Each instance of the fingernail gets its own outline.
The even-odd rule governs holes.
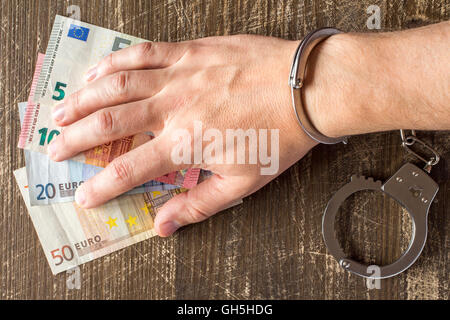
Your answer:
[[[83,206],[85,203],[86,202],[86,198],[83,186],[79,186],[75,193],[75,201],[79,206]]]
[[[93,67],[87,71],[86,76],[85,74],[85,78],[87,82],[91,81],[95,79],[97,75],[97,66],[95,66]]]
[[[53,142],[57,139],[53,139],[50,143],[47,148],[47,152],[48,156],[52,159],[56,158],[56,154],[57,148],[56,144]]]
[[[52,118],[56,121],[62,121],[64,117],[64,104],[62,103],[55,106],[52,111]]]
[[[173,221],[169,221],[164,223],[159,227],[160,235],[163,236],[169,236],[173,234],[180,226],[177,222]]]

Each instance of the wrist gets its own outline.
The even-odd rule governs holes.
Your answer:
[[[403,114],[401,97],[396,96],[391,86],[387,68],[380,61],[377,53],[380,43],[384,40],[376,35],[355,34],[347,33],[332,36],[321,43],[313,50],[308,61],[309,74],[307,74],[302,92],[305,106],[307,113],[315,127],[322,133],[331,137],[335,137],[398,129],[399,124],[397,120]]]

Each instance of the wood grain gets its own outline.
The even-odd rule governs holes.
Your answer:
[[[397,132],[376,134],[352,138],[348,146],[318,146],[303,159],[263,189],[244,200],[244,204],[219,214],[205,222],[185,228],[169,239],[153,238],[87,264],[81,267],[82,283],[80,290],[69,290],[66,285],[67,274],[52,275],[13,178],[12,171],[24,165],[23,152],[16,147],[20,130],[17,103],[27,99],[37,53],[45,51],[55,14],[67,15],[67,6],[74,4],[81,7],[81,20],[155,41],[177,41],[209,36],[250,33],[293,39],[299,39],[314,28],[329,25],[348,31],[374,32],[366,29],[367,7],[374,3],[381,8],[381,31],[397,30],[448,20],[450,13],[450,1],[423,0],[399,1],[376,0],[364,1],[199,1],[91,1],[6,1],[0,4],[0,180],[0,298],[5,299],[124,299],[167,299],[182,298],[223,299],[227,298],[282,299],[449,299],[448,237],[450,137],[450,133],[419,133],[438,148],[444,157],[432,174],[440,185],[440,190],[429,216],[429,237],[422,255],[412,268],[399,276],[382,281],[380,290],[367,290],[364,280],[342,271],[326,250],[321,233],[322,213],[330,196],[355,173],[384,180],[399,168],[406,159]],[[339,233],[347,253],[365,262],[376,263],[391,263],[406,248],[411,232],[408,215],[393,202],[376,193],[362,193],[349,200],[339,217]]]

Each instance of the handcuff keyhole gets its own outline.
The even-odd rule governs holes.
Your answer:
[[[423,190],[424,189],[418,186],[411,186],[409,189],[409,190],[414,198],[418,198],[422,196]]]

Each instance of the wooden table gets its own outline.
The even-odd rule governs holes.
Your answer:
[[[450,5],[449,1],[291,1],[118,1],[17,1],[7,0],[0,3],[0,187],[0,298],[5,299],[70,299],[74,298],[91,299],[163,299],[186,298],[215,299],[235,298],[276,299],[449,299],[448,243],[450,185],[449,181],[450,133],[418,133],[442,153],[442,161],[433,171],[433,177],[440,183],[440,190],[429,216],[429,237],[421,257],[407,272],[381,282],[381,289],[368,290],[364,280],[341,270],[327,251],[322,238],[321,223],[323,211],[331,195],[355,173],[384,180],[396,171],[406,159],[398,132],[375,134],[352,138],[347,146],[318,146],[303,159],[257,193],[245,199],[243,204],[219,214],[203,223],[187,227],[168,239],[153,238],[81,266],[81,289],[68,289],[66,285],[67,274],[52,275],[12,175],[12,171],[24,165],[23,152],[16,147],[20,130],[17,103],[27,99],[37,53],[45,51],[55,14],[67,15],[68,5],[78,5],[81,10],[81,20],[154,41],[179,41],[211,36],[251,33],[298,40],[313,28],[330,25],[346,31],[380,32],[368,29],[366,22],[370,15],[365,10],[372,4],[380,6],[381,31],[404,29],[450,19]],[[338,231],[346,252],[366,263],[384,264],[394,261],[407,246],[411,230],[408,214],[392,201],[377,193],[363,192],[348,200],[338,219]]]

